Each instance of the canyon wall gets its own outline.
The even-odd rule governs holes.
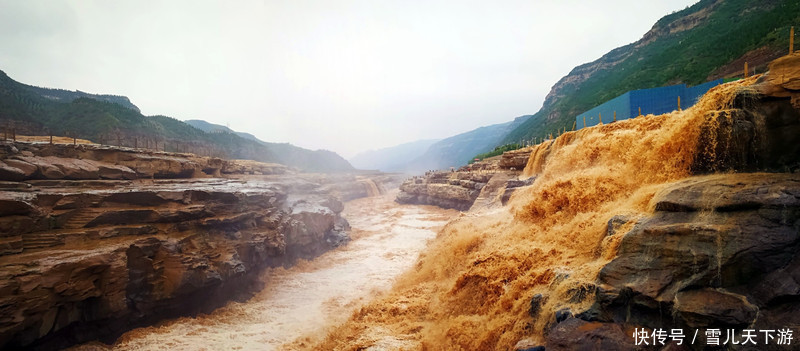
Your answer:
[[[257,277],[264,268],[292,265],[298,259],[311,259],[348,241],[348,222],[340,216],[344,200],[379,194],[382,180],[391,183],[396,176],[379,174],[351,175],[300,174],[282,165],[135,150],[83,145],[56,145],[7,142],[0,144],[0,256],[0,349],[53,349],[95,339],[111,341],[129,328],[151,324],[161,319],[209,311],[232,299],[244,299],[262,286]]]

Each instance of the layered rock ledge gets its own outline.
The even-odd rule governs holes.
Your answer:
[[[565,308],[550,316],[539,316],[540,305],[550,297],[538,295],[531,301],[531,317],[550,321],[544,340],[547,350],[598,349],[632,350],[641,349],[711,349],[705,334],[706,329],[735,330],[737,339],[745,329],[774,331],[781,329],[798,332],[800,308],[800,151],[800,53],[774,60],[768,73],[758,78],[755,85],[742,88],[733,96],[728,109],[708,112],[699,142],[700,152],[691,165],[694,176],[670,184],[652,199],[653,213],[642,218],[633,218],[622,214],[609,219],[607,236],[597,247],[597,255],[607,255],[605,243],[619,240],[619,246],[613,259],[601,268],[595,281],[580,283],[558,299],[571,303],[589,303],[590,308],[574,311]],[[693,331],[700,330],[697,343],[680,346],[669,340],[664,344],[635,345],[632,333],[636,328]],[[724,345],[725,349],[749,350],[764,349],[792,349],[791,344],[780,345],[760,332],[754,344]]]
[[[225,174],[285,174],[293,170],[284,165],[242,160],[228,160],[212,157],[204,157],[186,153],[170,153],[143,149],[123,148],[90,144],[67,145],[63,144],[29,143],[12,143],[7,141],[0,144],[0,179],[10,181],[21,181],[34,179],[111,180],[190,178],[208,176],[219,176]]]
[[[583,311],[559,311],[546,337],[547,349],[564,350],[593,346],[605,349],[632,350],[641,348],[634,344],[632,332],[635,328],[694,331],[701,330],[697,345],[707,345],[703,330],[711,328],[736,330],[738,334],[744,329],[771,330],[786,328],[797,330],[797,315],[800,311],[800,187],[800,174],[739,173],[693,177],[677,182],[660,193],[655,200],[656,213],[644,218],[615,217],[609,221],[608,240],[621,235],[621,243],[616,257],[601,269],[596,281],[572,290],[571,301],[594,299],[591,307]],[[676,350],[673,341],[652,349]],[[627,223],[633,223],[632,229],[625,232],[618,231]],[[754,348],[740,347],[745,350],[764,348],[763,338]]]
[[[532,180],[518,180],[519,176],[530,155],[530,148],[507,152],[502,155],[471,164],[452,171],[431,171],[422,176],[416,176],[405,180],[400,186],[400,191],[395,201],[402,204],[416,204],[431,205],[464,211],[476,208],[488,207],[505,204],[515,189],[521,186],[529,185]]]
[[[309,259],[347,242],[349,225],[339,214],[345,208],[342,201],[381,193],[384,183],[396,182],[397,176],[380,174],[299,174],[284,166],[245,161],[233,161],[182,154],[159,153],[94,146],[0,143],[0,307],[0,349],[52,349],[96,339],[109,342],[131,328],[151,324],[161,319],[209,311],[232,299],[245,298],[262,286],[257,277],[267,267],[292,265],[299,258]],[[222,175],[229,178],[210,178]]]
[[[0,345],[13,348],[33,346],[58,347],[95,338],[111,338],[134,326],[146,324],[162,318],[192,313],[217,306],[232,296],[249,291],[248,286],[257,283],[257,273],[266,267],[291,264],[296,258],[312,258],[347,241],[348,223],[338,215],[344,205],[333,196],[310,194],[289,196],[279,183],[215,179],[184,182],[167,180],[149,183],[109,181],[76,191],[75,187],[56,184],[36,185],[26,191],[0,191],[0,311]]]

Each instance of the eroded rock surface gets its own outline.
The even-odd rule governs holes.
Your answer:
[[[608,348],[616,349],[633,347],[632,332],[635,328],[701,330],[699,341],[688,349],[702,349],[706,342],[703,331],[708,328],[736,330],[740,334],[743,329],[768,330],[787,328],[796,333],[800,324],[800,177],[800,70],[800,53],[774,60],[769,72],[758,78],[756,84],[739,88],[724,109],[707,113],[698,144],[699,152],[690,169],[695,174],[713,174],[687,178],[671,184],[656,195],[651,202],[655,213],[645,217],[616,216],[609,221],[609,236],[622,236],[615,257],[601,269],[596,279],[591,307],[560,323],[553,317],[546,333],[547,349]],[[789,349],[795,346],[768,344],[762,334],[755,345],[726,345],[737,350],[766,349]],[[673,343],[646,348],[667,350],[682,349]],[[629,341],[618,344],[621,330],[626,331]],[[588,328],[592,330],[590,339],[583,336]],[[605,247],[600,245],[597,252],[605,255]],[[733,172],[774,172],[770,173],[737,173]]]
[[[746,172],[762,171],[779,172],[795,172],[800,170],[800,83],[800,54],[795,53],[773,61],[770,65],[770,71],[760,77],[755,85],[743,87],[731,98],[730,109],[709,112],[698,144],[700,149],[692,167],[693,173],[706,173],[727,171]]]
[[[444,208],[450,208],[465,211],[470,208],[482,189],[491,177],[491,174],[466,172],[443,172],[433,172],[426,176],[413,178],[404,182],[400,187],[401,192],[397,197],[398,203],[435,205]]]
[[[281,165],[203,157],[192,155],[87,145],[58,145],[6,142],[0,145],[0,322],[0,349],[51,349],[95,339],[110,341],[130,328],[151,324],[161,319],[208,311],[234,298],[244,298],[261,286],[256,277],[263,268],[293,264],[298,258],[311,259],[328,250],[347,243],[349,224],[339,215],[344,208],[342,201],[381,193],[384,186],[398,180],[399,175],[373,174],[302,174]]]
[[[464,211],[477,207],[484,208],[493,205],[505,204],[515,189],[521,186],[530,185],[529,181],[517,180],[530,154],[530,148],[506,152],[500,156],[474,163],[453,171],[434,171],[428,172],[423,176],[418,176],[405,180],[400,186],[400,192],[395,200],[400,204],[423,204]]]
[[[521,149],[504,152],[501,156],[498,162],[499,168],[508,169],[523,170],[526,166],[530,157],[531,152],[531,148],[523,148]]]
[[[253,174],[264,175],[289,173],[291,169],[282,165],[239,160],[226,160],[210,157],[204,157],[183,153],[171,153],[140,149],[123,148],[86,144],[77,145],[30,143],[14,143],[4,142],[0,147],[0,180],[20,181],[32,179],[68,179],[79,180],[102,179],[118,180],[123,179],[148,179],[189,178],[201,176],[218,176],[222,173],[227,174]]]
[[[77,187],[72,183],[52,182],[18,191],[0,191],[0,345],[11,348],[28,347],[59,347],[96,338],[112,338],[130,327],[149,323],[162,318],[196,312],[217,306],[232,297],[252,290],[257,273],[265,267],[291,264],[297,258],[312,258],[347,241],[348,223],[339,215],[344,206],[338,199],[312,188],[304,193],[296,191],[290,196],[281,182],[264,180],[196,179],[183,181],[169,180],[159,181],[105,182],[106,187]]]
[[[576,347],[582,343],[564,343],[562,336],[578,333],[572,327],[585,329],[588,322],[615,326],[605,327],[609,334],[599,333],[591,343],[617,341],[620,330],[637,327],[692,330],[705,328],[756,329],[774,329],[778,327],[796,327],[800,310],[800,192],[800,175],[789,174],[750,173],[701,176],[682,180],[663,190],[654,200],[656,212],[647,218],[629,219],[636,224],[626,233],[612,232],[611,235],[623,235],[617,256],[601,270],[598,276],[594,306],[576,315],[582,321],[571,327],[555,324],[548,337],[548,344]]]

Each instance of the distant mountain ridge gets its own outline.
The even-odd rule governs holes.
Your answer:
[[[70,91],[61,89],[56,89],[46,88],[22,84],[27,89],[41,96],[58,102],[62,102],[66,103],[71,102],[79,98],[90,98],[96,100],[115,103],[140,113],[140,109],[130,101],[128,97],[115,95],[102,94],[102,95],[83,92],[78,90],[74,91]]]
[[[273,143],[262,141],[250,133],[238,132],[224,126],[201,120],[188,120],[184,122],[194,127],[207,133],[232,133],[244,139],[254,141],[269,148],[278,160],[278,163],[292,165],[308,171],[313,171],[322,172],[327,170],[340,171],[346,171],[354,169],[352,165],[346,160],[336,153],[328,150],[311,150],[303,148],[287,143]]]
[[[477,155],[491,151],[505,138],[507,134],[529,119],[532,115],[525,115],[516,118],[512,121],[481,127],[453,136],[439,140],[421,140],[381,149],[362,152],[349,160],[356,167],[362,169],[378,169],[382,171],[393,172],[418,173],[430,170],[456,168],[465,165]]]
[[[630,90],[644,89],[684,83],[691,86],[715,79],[742,76],[744,63],[748,61],[750,69],[762,72],[770,61],[788,53],[789,27],[800,22],[800,2],[792,0],[751,1],[747,0],[702,0],[689,7],[662,17],[636,42],[616,48],[594,61],[577,66],[553,85],[540,110],[522,121],[518,118],[512,122],[486,127],[494,132],[489,132],[481,128],[445,139],[431,145],[425,154],[411,162],[407,169],[416,172],[432,169],[445,169],[451,166],[457,167],[466,163],[474,156],[500,146],[556,135],[562,130],[571,130],[576,116]],[[495,137],[484,137],[484,133]]]
[[[355,167],[359,169],[372,170],[379,170],[385,172],[404,172],[408,171],[408,164],[428,150],[430,146],[439,141],[441,139],[428,139],[424,140],[419,140],[390,147],[374,150],[370,150],[360,153],[348,160]]]
[[[255,141],[262,142],[262,141],[250,133],[240,132],[235,131],[226,126],[215,124],[203,120],[192,119],[188,120],[184,120],[183,122],[188,124],[207,133],[220,132],[232,133],[237,135],[243,138]]]
[[[169,151],[192,152],[199,154],[285,164],[309,172],[338,172],[355,170],[348,162],[336,153],[323,150],[313,151],[286,144],[267,143],[229,130],[218,133],[208,133],[176,119],[165,116],[145,116],[124,96],[92,94],[76,91],[35,87],[15,81],[0,70],[0,125],[13,125],[19,134],[43,135],[50,133],[57,135],[70,135],[108,144],[152,148]]]
[[[426,152],[409,163],[406,170],[418,172],[431,169],[446,169],[450,167],[459,167],[468,163],[475,155],[490,151],[506,137],[508,133],[530,119],[532,115],[523,115],[509,122],[485,126],[441,140],[431,145]]]

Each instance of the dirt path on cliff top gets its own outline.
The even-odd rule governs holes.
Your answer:
[[[393,191],[382,196],[358,199],[347,203],[343,215],[350,223],[352,241],[346,246],[329,252],[312,261],[303,261],[289,269],[278,268],[265,272],[262,277],[267,287],[245,303],[232,302],[208,315],[167,321],[157,326],[135,329],[123,335],[111,349],[130,350],[276,350],[308,347],[325,335],[327,327],[343,322],[351,315],[352,311],[372,296],[390,287],[395,277],[411,267],[428,240],[434,238],[438,229],[459,212],[430,206],[398,205],[393,200],[397,192]],[[106,349],[105,345],[91,343],[75,349],[79,350]]]

